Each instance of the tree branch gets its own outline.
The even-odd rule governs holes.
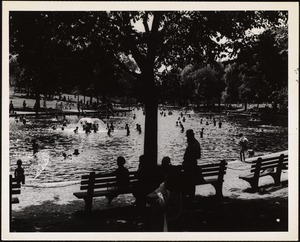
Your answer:
[[[147,35],[149,35],[150,32],[149,27],[147,22],[148,18],[148,12],[145,12],[145,14],[143,18],[143,24]]]
[[[125,36],[133,56],[137,64],[141,70],[144,69],[145,62],[145,58],[140,52],[138,48],[132,35],[131,36],[132,31],[132,27],[130,22],[130,18],[128,14],[128,12],[124,12],[123,15],[124,23],[125,21],[124,28]]]
[[[153,15],[153,21],[151,31],[151,33],[149,37],[148,46],[149,51],[148,54],[148,60],[152,63],[154,63],[155,57],[157,51],[158,35],[158,31],[161,18],[162,14],[162,12],[155,12]]]
[[[119,58],[117,58],[114,54],[114,59],[115,59],[119,67],[132,76],[137,79],[140,77],[140,74],[137,73],[130,70],[124,63],[119,60]]]

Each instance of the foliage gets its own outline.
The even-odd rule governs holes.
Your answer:
[[[269,29],[265,31],[249,46],[240,52],[237,59],[232,63],[227,65],[225,72],[226,88],[223,94],[224,101],[229,102],[253,102],[257,103],[266,102],[272,102],[276,105],[282,98],[283,92],[282,91],[287,87],[288,75],[287,48],[287,26],[284,25],[279,27]],[[280,101],[284,106],[284,102]]]
[[[212,84],[219,85],[216,80],[221,80],[213,67],[217,60],[225,53],[233,57],[249,47],[256,37],[247,35],[246,31],[253,28],[267,28],[280,24],[282,19],[286,19],[287,12],[269,11],[169,11],[117,12],[11,12],[11,52],[18,54],[20,66],[24,67],[25,74],[28,78],[26,82],[38,93],[60,90],[78,86],[84,93],[88,87],[94,86],[99,92],[104,86],[108,93],[112,92],[110,84],[121,73],[115,67],[116,65],[139,82],[138,94],[143,97],[146,111],[145,134],[145,154],[152,164],[156,164],[157,154],[157,107],[161,82],[158,78],[161,74],[159,70],[164,67],[179,73],[189,64],[195,66],[198,71],[194,76],[185,76],[189,84],[185,88],[186,92],[185,97],[190,94],[194,82],[189,80],[197,80],[198,90],[207,100],[222,95],[220,90],[215,91]],[[132,65],[125,64],[123,55],[131,57],[134,61]],[[261,65],[266,72],[266,79],[271,78],[273,73],[267,72],[266,64],[261,61]],[[135,23],[143,23],[144,31],[139,30],[135,27]],[[274,87],[281,82],[279,76],[274,82]],[[64,63],[67,58],[67,64],[66,73]],[[164,80],[171,81],[165,75]],[[176,89],[178,83],[176,78]]]

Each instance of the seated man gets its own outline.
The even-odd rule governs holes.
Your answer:
[[[126,162],[124,158],[125,157],[120,156],[117,158],[117,162],[118,168],[111,174],[115,174],[116,176],[117,186],[109,189],[110,190],[128,189],[130,187],[129,172],[127,168],[125,167],[124,166]],[[107,196],[108,201],[108,205],[110,205],[113,199],[118,196],[117,192],[116,194],[111,193],[113,194]]]

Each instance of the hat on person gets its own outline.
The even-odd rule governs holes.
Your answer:
[[[189,136],[194,136],[194,133],[192,129],[190,129],[186,131],[186,135]]]
[[[76,155],[80,154],[78,151],[78,149],[75,149],[73,154]]]

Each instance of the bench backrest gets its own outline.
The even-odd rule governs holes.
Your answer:
[[[92,187],[92,189],[104,189],[109,187],[113,187],[117,186],[117,184],[116,175],[112,174],[105,174],[92,172],[88,175],[82,175],[81,180],[82,178],[81,183],[80,190],[87,190]],[[137,172],[135,171],[130,171],[129,174],[129,180],[130,184],[131,184],[137,181]]]
[[[17,179],[12,177],[12,176],[11,174],[9,178],[10,180],[10,192],[11,196],[13,195],[20,194],[21,192],[21,184],[17,182]]]
[[[253,173],[256,171],[258,162],[260,162],[259,167],[260,170],[263,170],[271,168],[277,168],[280,161],[281,162],[282,162],[282,166],[281,169],[287,169],[288,167],[288,155],[286,154],[281,154],[280,156],[265,158],[261,158],[261,157],[254,161],[254,162],[251,166],[251,173]],[[282,161],[281,160],[279,159],[282,159]]]
[[[223,177],[226,173],[227,167],[227,162],[224,160],[222,160],[222,161],[218,163],[214,163],[201,165],[198,166],[199,172],[201,168],[201,171],[203,177],[221,176]]]
[[[224,160],[221,161],[217,163],[212,163],[199,165],[198,164],[196,168],[197,178],[199,178],[199,182],[198,180],[197,183],[201,184],[201,177],[210,179],[211,178],[215,180],[223,181],[224,175],[226,174],[227,166],[227,162]],[[178,168],[183,171],[184,170],[184,166],[180,165]]]
[[[89,175],[82,175],[81,179],[81,183],[80,190],[92,190],[90,191],[97,189],[105,189],[111,187],[115,187],[117,186],[116,175],[112,174],[108,174],[91,172]],[[203,175],[201,176],[205,178],[208,177],[217,177],[215,178],[223,182],[223,178],[226,173],[227,166],[227,162],[224,160],[220,161],[222,162],[216,163],[207,164],[199,165],[197,167],[197,171]],[[136,182],[137,182],[138,178],[137,173],[136,171],[130,171],[129,174],[130,185],[131,185]],[[182,166],[176,166],[177,168],[181,169],[184,167]]]

